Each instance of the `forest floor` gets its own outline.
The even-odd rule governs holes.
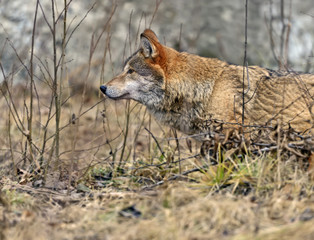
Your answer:
[[[52,138],[44,137],[44,130],[40,127],[47,117],[48,111],[43,106],[35,111],[35,117],[39,123],[33,134],[34,143],[39,149],[46,138],[44,160],[34,153],[41,166],[40,170],[36,169],[28,156],[28,149],[24,147],[27,139],[17,128],[9,111],[3,111],[1,121],[2,138],[0,181],[1,192],[0,199],[0,239],[24,240],[33,239],[164,239],[300,239],[314,239],[314,186],[313,169],[312,140],[292,132],[285,132],[277,129],[260,137],[261,147],[255,142],[239,143],[235,135],[226,145],[214,139],[211,146],[212,156],[209,160],[199,156],[200,144],[185,136],[159,125],[148,114],[144,108],[134,103],[123,102],[118,103],[106,100],[96,105],[103,98],[93,93],[86,93],[93,98],[75,98],[63,105],[61,126],[66,126],[60,133],[60,152],[58,160],[51,150],[55,146]],[[25,95],[21,99],[15,98],[15,106],[22,109]],[[42,92],[41,101],[48,100],[50,95]],[[47,136],[54,133],[54,126],[51,122]],[[7,109],[3,96],[0,100],[2,109]],[[73,117],[74,111],[79,118]]]

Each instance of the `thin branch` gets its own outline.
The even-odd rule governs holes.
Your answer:
[[[182,31],[183,25],[181,22],[180,26],[179,39],[178,50],[180,53],[181,49],[181,43]]]
[[[89,11],[92,11],[95,6],[97,2],[94,2],[90,9],[88,10],[80,21],[74,28],[71,33],[70,33],[65,45],[66,48],[67,46],[69,42],[69,41],[74,33],[85,19],[86,19],[87,15],[91,12]]]
[[[200,172],[205,170],[207,168],[194,168],[190,170],[188,170],[186,171],[181,174],[177,174],[171,177],[166,180],[163,180],[151,185],[145,186],[141,188],[142,191],[145,190],[151,189],[155,187],[159,186],[165,183],[166,182],[173,181],[183,176],[185,176],[191,173],[196,172]]]
[[[30,71],[26,65],[21,58],[13,44],[10,40],[11,39],[7,39],[9,43],[9,44],[13,50],[14,50],[15,54],[20,62],[22,64],[24,68],[27,72],[28,76],[31,77],[31,75]]]
[[[279,67],[279,69],[281,65],[280,58],[279,60],[275,51],[276,45],[275,47],[275,42],[273,36],[273,31],[274,33],[273,26],[273,19],[274,19],[272,10],[273,6],[273,1],[271,0],[270,1],[269,11],[270,15],[269,26],[268,26],[266,17],[265,15],[265,20],[266,26],[268,30],[270,38],[270,43],[271,49],[273,56]]]
[[[105,100],[105,98],[99,101],[95,104],[89,108],[73,119],[72,120],[71,122],[68,123],[61,127],[60,128],[60,132],[71,124],[72,124],[72,121],[75,121],[76,121],[81,117],[87,113],[99,104]],[[53,134],[47,138],[47,141],[56,136],[54,135],[56,134]]]
[[[27,137],[29,144],[30,157],[33,163],[34,160],[36,165],[39,169],[39,165],[36,160],[33,156],[32,145],[32,131],[33,111],[33,102],[34,76],[34,68],[33,63],[34,51],[34,47],[36,30],[36,26],[38,11],[39,0],[37,0],[35,10],[35,14],[33,24],[32,38],[31,47],[30,66],[30,99],[29,108],[28,127],[28,137]]]
[[[165,158],[166,157],[164,152],[160,146],[156,138],[152,133],[152,132],[145,127],[144,129],[149,133],[154,140],[163,157]]]
[[[162,2],[162,0],[156,0],[155,10],[154,10],[149,26],[150,29],[152,24],[152,23],[158,10],[160,5]]]
[[[245,68],[247,68],[247,29],[248,23],[247,25],[248,15],[248,0],[246,0],[245,7],[245,34],[244,51],[243,69],[243,75],[242,92],[242,125],[244,125],[245,117],[245,72],[246,72]]]
[[[42,6],[40,2],[39,1],[39,6],[40,8],[45,21],[50,30],[50,31],[53,35],[53,29],[50,24],[46,16],[45,11],[44,11]]]
[[[56,24],[57,24],[60,19],[65,11],[65,10],[69,8],[69,6],[73,0],[70,0],[62,10],[59,15],[56,19],[55,25]]]
[[[13,117],[15,123],[20,132],[26,137],[27,137],[24,126],[20,118],[13,100],[8,84],[7,79],[5,75],[4,69],[0,61],[0,68],[4,77],[4,84],[9,96],[9,100],[7,97],[2,87],[0,89],[1,92],[4,97],[6,102]],[[12,109],[11,107],[12,104]]]
[[[285,65],[284,52],[284,37],[286,29],[285,18],[285,14],[284,10],[285,10],[284,4],[284,0],[280,0],[280,15],[281,27],[280,44],[280,57],[282,65]]]

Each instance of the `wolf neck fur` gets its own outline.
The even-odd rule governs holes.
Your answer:
[[[212,117],[208,112],[209,101],[214,87],[216,77],[226,64],[223,62],[211,61],[211,59],[199,58],[200,57],[193,59],[194,55],[183,53],[179,53],[175,54],[172,54],[172,59],[168,59],[173,63],[179,61],[175,58],[180,58],[180,68],[174,64],[172,68],[167,69],[168,78],[169,80],[164,82],[164,95],[162,100],[158,106],[151,107],[147,106],[149,111],[160,121],[177,129],[188,134],[196,132],[192,122],[198,122],[201,120],[208,120]],[[198,64],[206,66],[203,70],[204,71],[212,73],[207,79],[203,79],[204,73],[199,71]],[[192,60],[188,61],[192,56]],[[185,79],[181,79],[183,75]],[[185,64],[181,65],[183,61]]]

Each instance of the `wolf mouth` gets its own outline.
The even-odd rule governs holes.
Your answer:
[[[110,96],[106,94],[105,95],[109,98],[113,100],[128,99],[130,99],[130,97],[129,93],[126,93],[120,96]]]

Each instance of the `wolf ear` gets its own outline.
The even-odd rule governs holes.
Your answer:
[[[155,58],[157,55],[158,57],[158,46],[159,42],[154,32],[149,29],[147,29],[141,34],[140,41],[140,45],[143,51],[145,58]]]
[[[143,53],[145,57],[146,58],[153,57],[154,54],[155,56],[155,50],[153,49],[155,49],[153,45],[145,36],[141,36],[141,47],[143,51]]]

